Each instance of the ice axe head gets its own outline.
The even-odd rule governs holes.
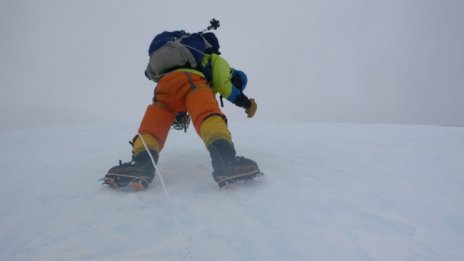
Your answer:
[[[219,20],[218,20],[214,18],[210,20],[210,26],[207,27],[207,30],[212,30],[210,29],[216,30],[220,27],[220,23]]]

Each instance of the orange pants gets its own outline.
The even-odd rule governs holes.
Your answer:
[[[187,111],[190,115],[193,124],[197,132],[204,141],[207,146],[211,141],[211,137],[231,140],[230,135],[217,102],[211,89],[205,79],[195,74],[181,71],[177,71],[164,76],[159,82],[155,90],[155,99],[154,103],[148,106],[139,129],[139,133],[143,135],[148,134],[154,138],[158,146],[153,148],[159,152],[164,147],[169,131],[178,112]],[[209,123],[202,127],[206,117]],[[209,119],[218,117],[216,119]]]

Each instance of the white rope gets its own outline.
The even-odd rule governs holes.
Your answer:
[[[172,199],[166,187],[163,177],[159,171],[157,167],[156,163],[152,155],[149,150],[147,145],[143,137],[140,133],[136,134],[139,136],[151,160],[155,170],[155,178],[156,176],[156,172],[160,178],[161,182],[164,192],[165,195],[171,208],[172,213],[180,228],[183,237],[187,244],[187,249],[188,255],[190,260],[193,260],[192,250],[190,241],[188,239],[187,234],[186,234],[184,225],[183,225],[178,216],[177,212],[174,207]]]

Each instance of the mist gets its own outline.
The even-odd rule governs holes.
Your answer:
[[[298,1],[175,1],[56,1],[8,0],[0,2],[0,131],[44,125],[107,122],[126,122],[133,125],[135,132],[147,106],[151,101],[155,84],[146,79],[143,72],[148,61],[147,49],[154,35],[162,31],[184,29],[193,33],[204,29],[212,17],[219,19],[222,25],[216,32],[220,40],[222,53],[232,66],[245,71],[250,79],[245,93],[258,101],[258,111],[253,121],[282,121],[417,124],[464,126],[464,49],[464,2],[456,0],[434,1],[407,0],[377,1],[368,0]],[[232,121],[248,121],[242,109],[226,102],[223,110]]]

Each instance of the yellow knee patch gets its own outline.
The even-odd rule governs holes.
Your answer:
[[[207,147],[213,142],[216,140],[220,139],[224,139],[232,143],[231,139],[231,135],[224,120],[219,116],[211,116],[213,117],[209,117],[201,124],[200,129],[200,136],[204,142]]]
[[[143,139],[145,142],[149,150],[154,150],[159,153],[159,148],[160,148],[159,144],[155,138],[149,134],[142,134]],[[132,151],[133,155],[135,155],[143,151],[145,151],[145,148],[143,143],[139,136],[138,135],[134,142]]]

